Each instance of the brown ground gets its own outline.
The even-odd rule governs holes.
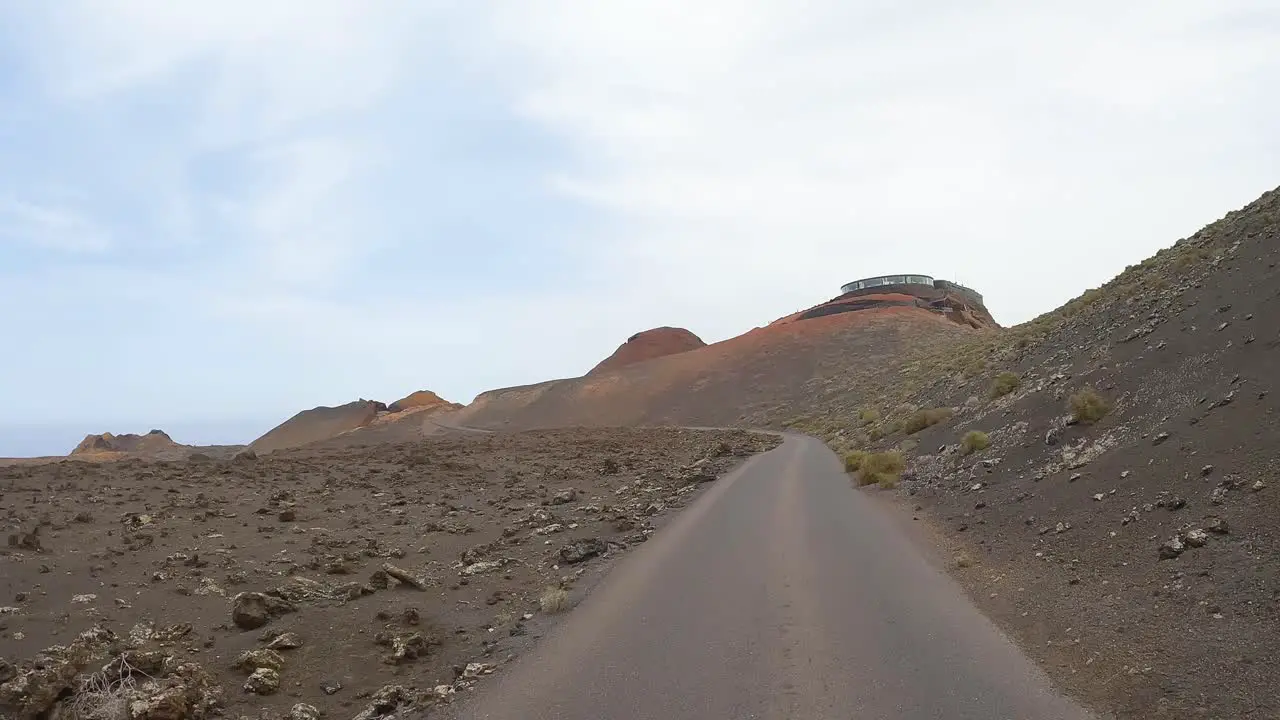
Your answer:
[[[221,461],[83,463],[74,461],[0,468],[0,508],[10,541],[0,554],[0,648],[0,718],[39,718],[61,689],[91,678],[113,648],[160,683],[139,688],[137,698],[154,703],[178,702],[188,718],[221,687],[227,716],[284,716],[297,702],[312,705],[330,718],[351,718],[380,701],[430,705],[507,661],[551,622],[538,601],[546,588],[560,585],[574,603],[613,557],[646,538],[668,513],[686,504],[719,474],[778,440],[744,431],[646,430],[566,430],[507,435],[456,437],[377,447],[279,451],[268,456]],[[260,666],[282,661],[278,691],[262,696],[243,690],[249,671],[232,667],[243,652],[264,649],[279,633],[294,633],[282,642],[301,646],[253,658]],[[264,625],[232,613],[256,598],[272,607]],[[34,673],[28,662],[53,644],[64,645]],[[62,700],[61,708],[105,697],[83,690]],[[386,576],[387,563],[406,572],[418,589]],[[170,717],[155,707],[147,720]]]
[[[707,345],[697,335],[684,328],[662,327],[641,332],[632,336],[613,353],[594,367],[588,374],[597,374],[619,369],[637,363],[705,347]]]

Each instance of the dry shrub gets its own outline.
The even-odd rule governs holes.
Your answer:
[[[968,455],[986,449],[989,445],[989,436],[984,432],[974,430],[969,432],[963,437],[961,445],[962,445],[963,454]]]
[[[1019,376],[1015,373],[1006,371],[998,374],[995,378],[992,385],[990,393],[992,398],[998,398],[1010,394],[1019,387],[1021,381]]]
[[[860,451],[852,451],[845,454],[843,458],[845,472],[850,473],[856,472],[861,469],[863,462],[867,456],[867,453]]]
[[[539,599],[539,605],[542,612],[549,614],[554,614],[562,612],[568,609],[569,605],[569,596],[567,591],[562,588],[556,586],[552,586],[545,589]]]
[[[1069,405],[1074,419],[1078,422],[1085,424],[1092,424],[1106,416],[1112,409],[1112,404],[1091,387],[1086,387],[1069,397]]]
[[[65,717],[69,720],[129,720],[131,716],[129,710],[129,703],[137,686],[134,673],[145,679],[151,678],[129,664],[127,655],[122,655],[119,660],[119,673],[96,672],[79,680],[77,688],[67,708]]]
[[[942,422],[950,418],[954,412],[949,408],[933,408],[915,412],[904,421],[902,429],[908,434],[914,434],[926,428]]]
[[[876,484],[883,488],[890,488],[895,487],[899,478],[906,467],[906,462],[903,453],[896,451],[867,454],[861,462],[858,484],[862,486]]]
[[[863,408],[859,414],[859,420],[864,425],[868,425],[877,422],[881,419],[881,414],[879,410],[874,408]]]

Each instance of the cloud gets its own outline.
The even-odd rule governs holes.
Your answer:
[[[75,254],[98,254],[109,250],[112,244],[110,233],[70,208],[40,204],[24,200],[0,198],[0,239],[27,245],[42,249]]]
[[[1097,0],[1050,6],[999,0],[961,7],[935,0],[516,1],[232,0],[199,4],[145,0],[69,0],[7,5],[0,12],[1,52],[22,77],[0,76],[0,149],[7,157],[0,202],[0,299],[32,310],[8,321],[41,341],[0,364],[0,376],[35,378],[7,406],[14,419],[39,412],[60,423],[68,411],[135,417],[240,417],[237,407],[276,414],[362,395],[387,398],[424,385],[461,400],[487,388],[583,372],[636,330],[672,323],[716,341],[829,298],[844,281],[885,272],[921,272],[962,281],[983,291],[998,319],[1011,324],[1050,309],[1273,186],[1280,168],[1280,104],[1271,88],[1280,68],[1280,15],[1263,0],[1142,0],[1119,7]],[[94,347],[104,378],[75,376],[85,347]],[[60,393],[84,400],[83,411],[49,401]]]
[[[506,4],[494,24],[525,71],[516,99],[525,114],[575,145],[582,162],[551,179],[557,190],[619,219],[604,241],[619,277],[634,277],[637,296],[651,283],[681,298],[690,315],[724,317],[712,323],[718,335],[786,301],[823,298],[847,278],[912,269],[961,280],[985,290],[999,319],[1013,323],[1043,312],[1260,193],[1275,181],[1277,140],[1252,118],[1280,116],[1266,79],[1280,69],[1273,3],[1198,1],[1129,3],[1121,12],[1103,1],[1049,7],[1003,1],[958,10],[940,2],[888,3],[813,0],[805,3],[685,3],[617,2],[583,11],[574,3]]]

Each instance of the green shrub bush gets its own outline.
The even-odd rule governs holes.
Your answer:
[[[846,472],[852,473],[860,470],[867,455],[864,451],[852,451],[844,454],[844,467]]]
[[[961,444],[964,455],[967,455],[986,449],[989,445],[989,437],[985,432],[973,430],[967,433],[963,438]]]
[[[896,451],[878,453],[868,454],[861,460],[859,479],[859,485],[877,484],[883,488],[894,488],[907,465],[903,453]]]

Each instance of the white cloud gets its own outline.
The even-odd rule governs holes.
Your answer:
[[[417,34],[427,30],[441,5],[394,0],[371,4],[350,0],[235,0],[217,3],[173,3],[162,0],[72,0],[26,11],[28,21],[58,53],[39,53],[37,62],[55,97],[85,113],[102,113],[121,143],[129,146],[133,193],[156,198],[149,203],[158,234],[173,243],[213,243],[237,273],[254,272],[266,283],[322,284],[336,280],[350,263],[373,244],[368,220],[379,215],[361,191],[378,144],[369,119],[385,112],[381,105],[392,90],[414,80]],[[207,162],[233,163],[235,173],[221,190],[192,187],[192,174]],[[137,118],[157,123],[162,132],[138,133],[128,126]],[[218,222],[215,230],[201,225],[205,219]]]
[[[76,267],[4,291],[55,300],[70,285],[191,319],[234,367],[218,368],[228,407],[268,388],[280,404],[306,404],[317,386],[434,387],[452,396],[586,370],[634,331],[662,324],[685,325],[709,340],[721,339],[828,298],[848,279],[883,272],[917,271],[958,279],[984,292],[999,320],[1020,321],[1052,307],[1273,186],[1280,171],[1280,104],[1271,88],[1280,72],[1280,22],[1273,0],[1184,0],[1074,3],[785,0],[498,0],[486,3],[336,0],[239,0],[180,4],[163,0],[65,0],[6,8],[3,26],[18,28],[50,96],[102,137],[82,161],[134,202],[104,230],[78,203],[14,201],[0,211],[0,231],[30,243],[87,251],[143,246],[139,228],[192,253],[176,262],[160,251],[135,268]],[[494,262],[452,249],[490,246],[500,224],[418,227],[427,206],[456,201],[484,219],[510,216],[505,244],[557,242],[527,249],[528,273],[557,279],[528,285],[494,272]],[[489,194],[515,145],[549,141],[563,145],[530,150],[549,166],[523,198],[550,191],[578,214],[560,226],[562,206],[530,213],[536,226]],[[454,116],[440,98],[474,91],[492,117]],[[417,266],[383,284],[378,275],[410,262],[395,242],[415,244]],[[267,362],[307,377],[256,377]],[[175,359],[208,355],[203,348],[170,349]],[[470,121],[502,136],[471,134]]]
[[[639,278],[631,290],[640,297],[656,283],[675,300],[652,308],[686,313],[671,323],[707,315],[719,336],[787,300],[823,298],[846,279],[888,271],[916,270],[960,278],[985,290],[1001,320],[1020,321],[1052,307],[1267,189],[1280,169],[1280,146],[1260,117],[1280,121],[1280,104],[1267,89],[1280,66],[1280,34],[1262,29],[1257,13],[1276,15],[1275,3],[1211,0],[1053,5],[1001,2],[952,9],[947,3],[751,2],[611,2],[586,8],[568,1],[506,4],[494,24],[511,45],[526,82],[517,86],[519,107],[576,146],[583,163],[551,179],[554,187],[619,219],[604,238],[619,278]]]
[[[72,209],[12,198],[6,199],[0,198],[0,240],[7,240],[49,250],[78,254],[99,254],[111,249],[112,240],[109,232]]]

